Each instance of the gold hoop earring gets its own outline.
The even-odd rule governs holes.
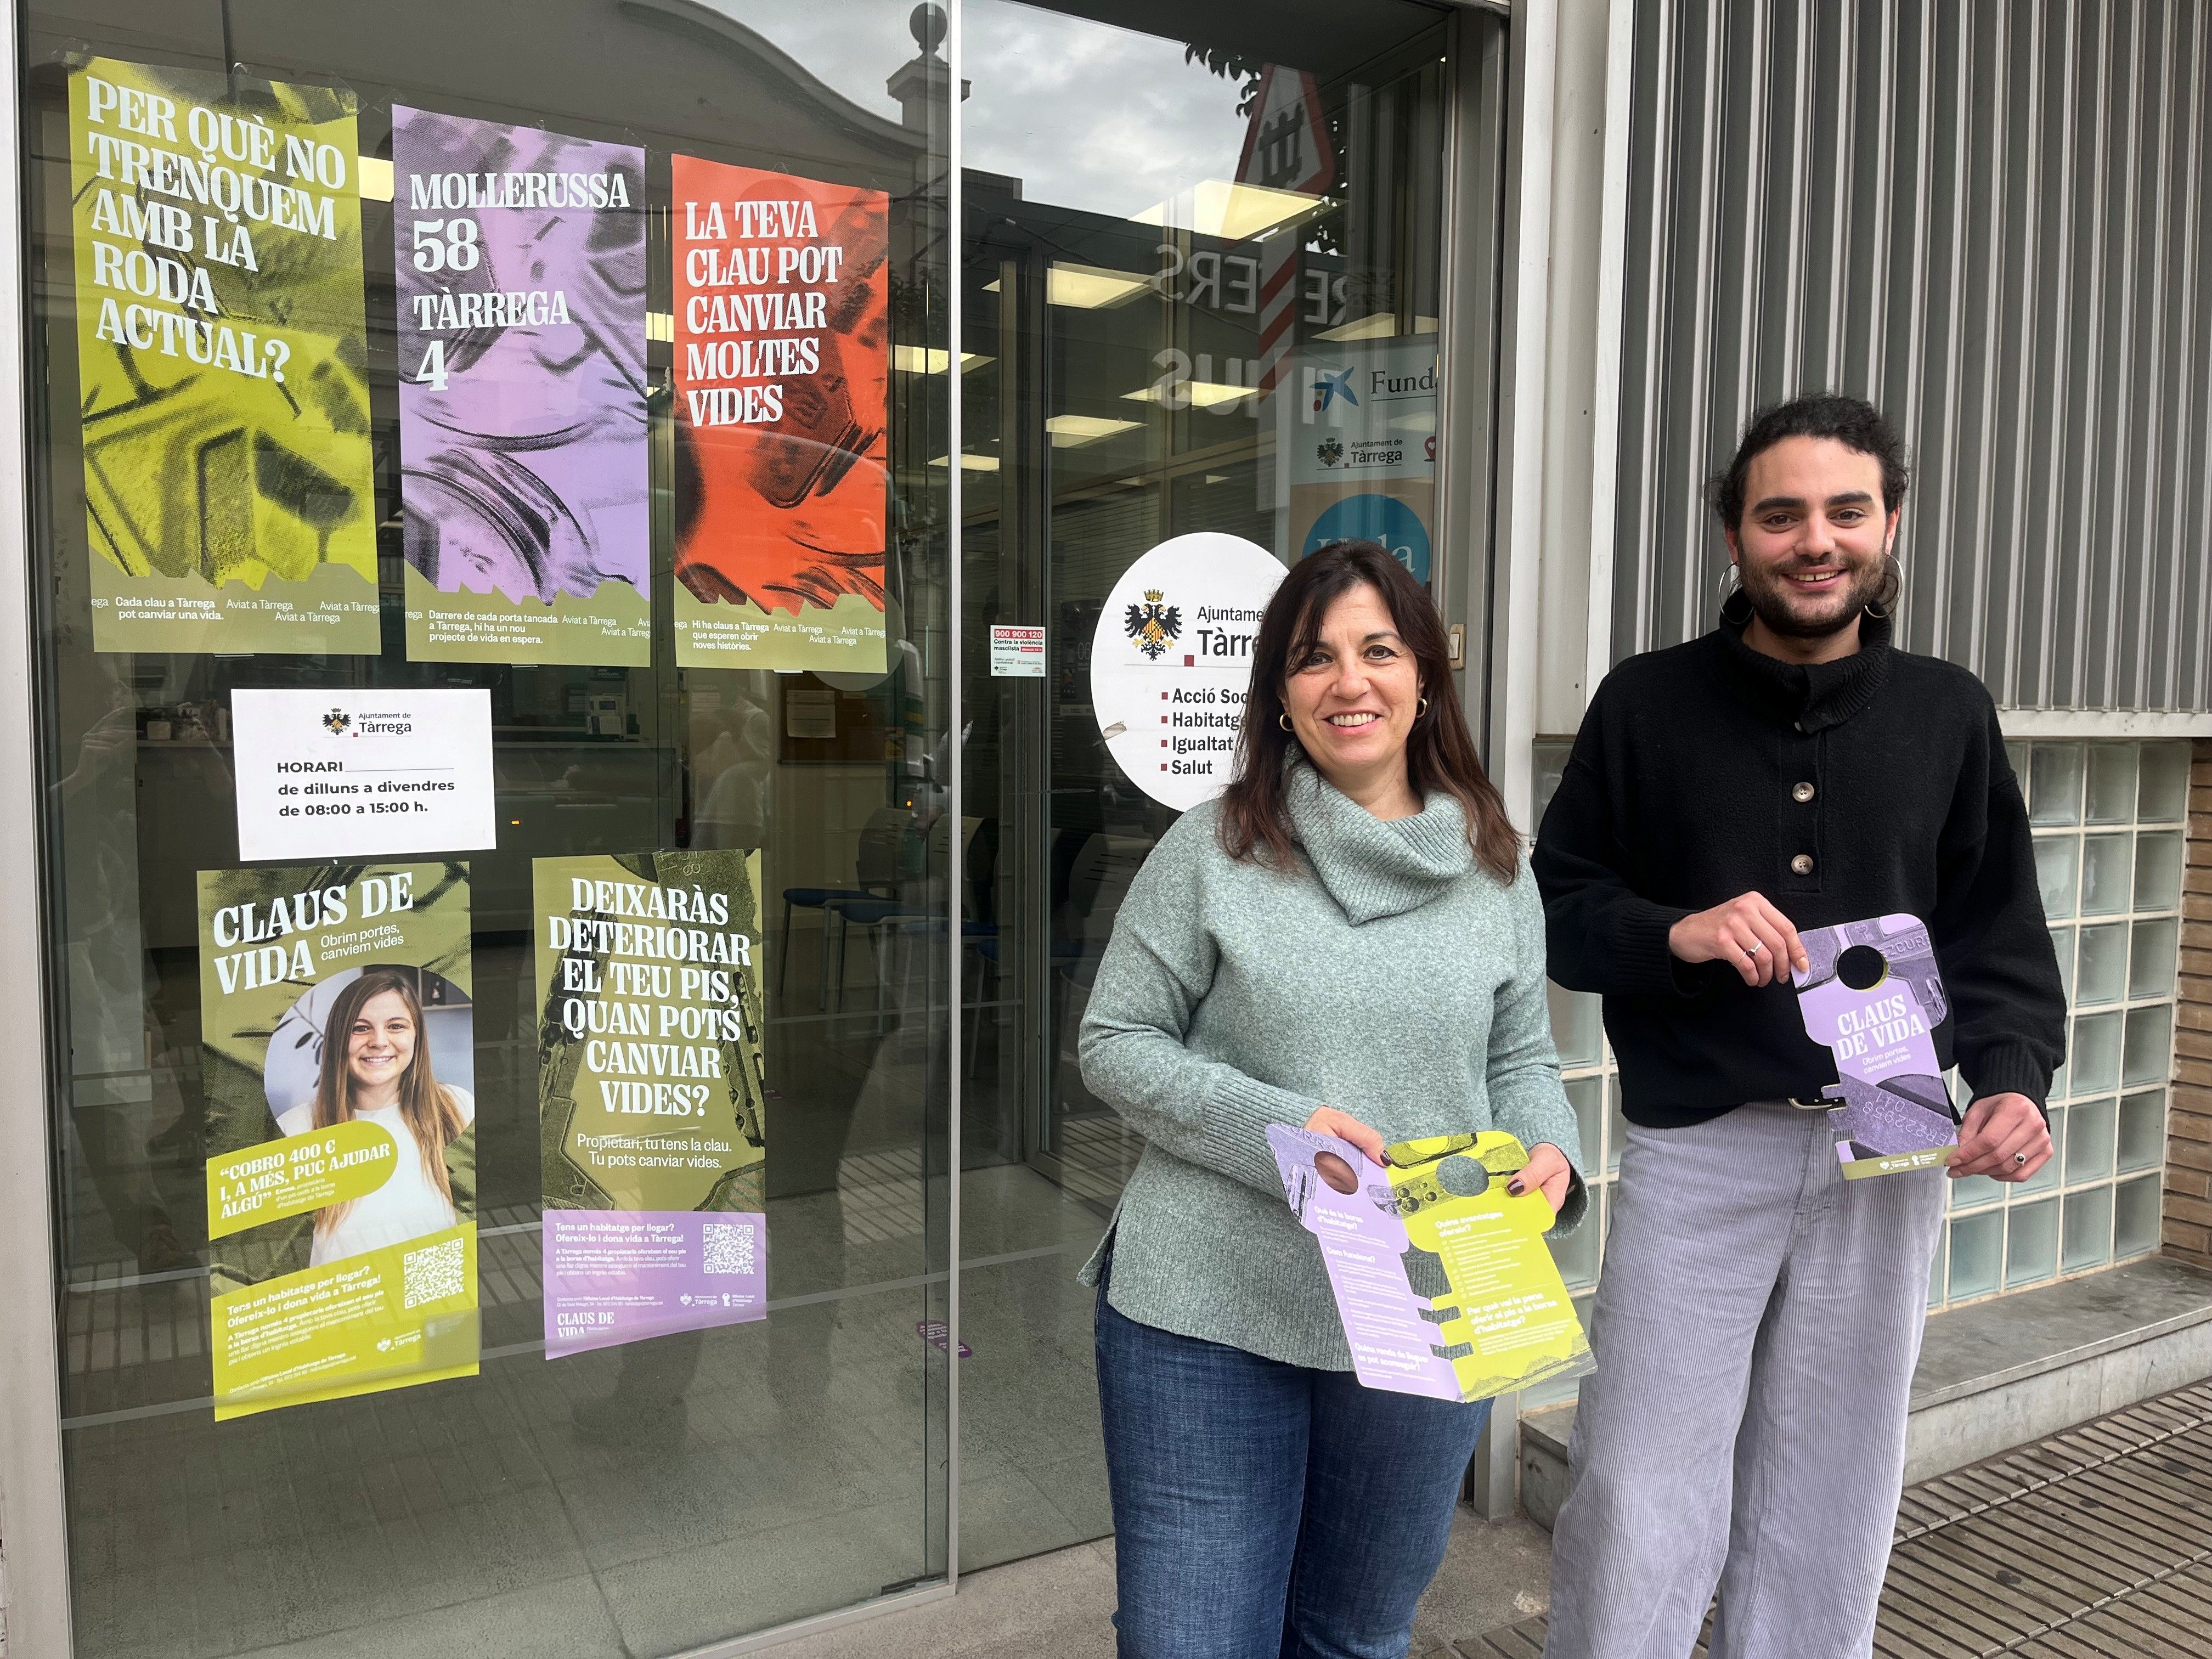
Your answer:
[[[1278,721],[1280,728],[1286,732],[1294,732],[1294,726],[1286,711],[1279,712]]]
[[[1417,720],[1426,714],[1429,705],[1429,700],[1424,696],[1418,702],[1416,717]]]

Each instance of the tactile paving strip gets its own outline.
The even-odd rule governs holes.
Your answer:
[[[2008,1654],[2028,1659],[2203,1659],[2212,1655],[2212,1384],[2200,1382],[1910,1489],[1903,1497],[1874,1648],[1885,1659],[1985,1659]],[[1467,1659],[1534,1659],[1541,1653],[1546,1622],[1539,1617],[1457,1644]]]

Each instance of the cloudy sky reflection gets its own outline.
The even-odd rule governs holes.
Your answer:
[[[1026,199],[1120,216],[1133,215],[1202,179],[1233,178],[1246,124],[1237,113],[1237,85],[1184,61],[1182,44],[1001,0],[971,0],[966,9],[965,73],[973,88],[964,114],[968,167],[1020,178]],[[917,50],[906,24],[912,0],[709,1],[768,39],[839,93],[872,113],[897,118],[884,81]]]

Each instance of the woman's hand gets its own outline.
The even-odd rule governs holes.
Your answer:
[[[1372,1162],[1380,1166],[1385,1162],[1385,1142],[1378,1131],[1347,1114],[1334,1108],[1322,1107],[1313,1113],[1304,1126],[1308,1132],[1334,1136],[1354,1145]]]
[[[1527,1165],[1509,1182],[1506,1191],[1517,1198],[1533,1188],[1540,1191],[1556,1216],[1562,1208],[1574,1176],[1571,1167],[1562,1150],[1549,1143],[1540,1143],[1530,1151]]]

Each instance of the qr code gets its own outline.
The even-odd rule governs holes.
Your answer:
[[[420,1304],[459,1296],[465,1292],[465,1239],[456,1239],[403,1255],[404,1308],[411,1309]]]
[[[709,1276],[750,1274],[757,1271],[757,1224],[704,1224],[701,1230],[704,1250],[703,1273]]]

